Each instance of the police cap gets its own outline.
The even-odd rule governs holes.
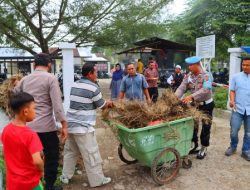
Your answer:
[[[185,59],[185,61],[188,65],[200,63],[201,60],[202,59],[196,56],[191,56],[193,57],[189,57]]]

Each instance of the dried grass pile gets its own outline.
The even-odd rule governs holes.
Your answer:
[[[11,109],[10,111],[9,104],[9,100],[11,92],[13,89],[17,81],[21,80],[22,76],[20,75],[16,75],[9,78],[3,82],[0,86],[0,106],[6,114],[7,115],[11,118],[12,116]]]
[[[150,122],[160,120],[167,122],[187,117],[192,117],[197,120],[199,119],[203,119],[208,122],[211,122],[207,116],[201,112],[197,110],[197,106],[193,106],[182,103],[174,94],[171,90],[166,90],[158,100],[156,103],[149,106],[145,102],[135,101],[130,101],[114,102],[115,107],[104,110],[102,116],[104,120],[108,120],[117,123],[119,123],[129,128],[141,128],[147,126]]]

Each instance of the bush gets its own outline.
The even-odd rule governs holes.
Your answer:
[[[215,103],[215,107],[218,108],[223,109],[227,109],[228,93],[228,89],[221,87],[215,87],[214,93],[213,94],[213,98]]]
[[[3,189],[1,188],[5,189],[6,181],[6,171],[4,158],[1,152],[0,155],[0,177],[1,175],[0,180],[1,180],[0,183],[0,189]],[[2,176],[2,180],[1,178]]]

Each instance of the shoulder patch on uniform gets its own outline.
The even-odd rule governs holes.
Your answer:
[[[198,82],[203,82],[203,78],[204,79],[202,74],[199,74],[197,78],[198,80]]]

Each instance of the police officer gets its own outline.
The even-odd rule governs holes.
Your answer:
[[[211,84],[213,83],[208,81],[212,80],[208,78],[208,74],[203,71],[200,64],[201,59],[196,56],[192,56],[194,57],[189,57],[184,60],[188,64],[188,68],[192,72],[186,76],[183,80],[181,84],[176,91],[175,94],[177,97],[182,99],[182,102],[187,103],[194,102],[198,104],[198,109],[208,115],[212,120],[212,114],[214,107],[214,102],[212,98],[212,87]],[[194,131],[193,136],[192,142],[194,143],[194,148],[189,152],[192,153],[197,152],[197,159],[202,159],[206,156],[207,148],[209,145],[210,133],[211,123],[205,123],[205,121],[202,121],[202,130],[200,136],[201,143],[201,147],[199,151],[196,151],[198,144],[198,129],[199,121],[195,121]],[[184,93],[188,90],[191,90],[191,95],[188,95],[182,98]]]

